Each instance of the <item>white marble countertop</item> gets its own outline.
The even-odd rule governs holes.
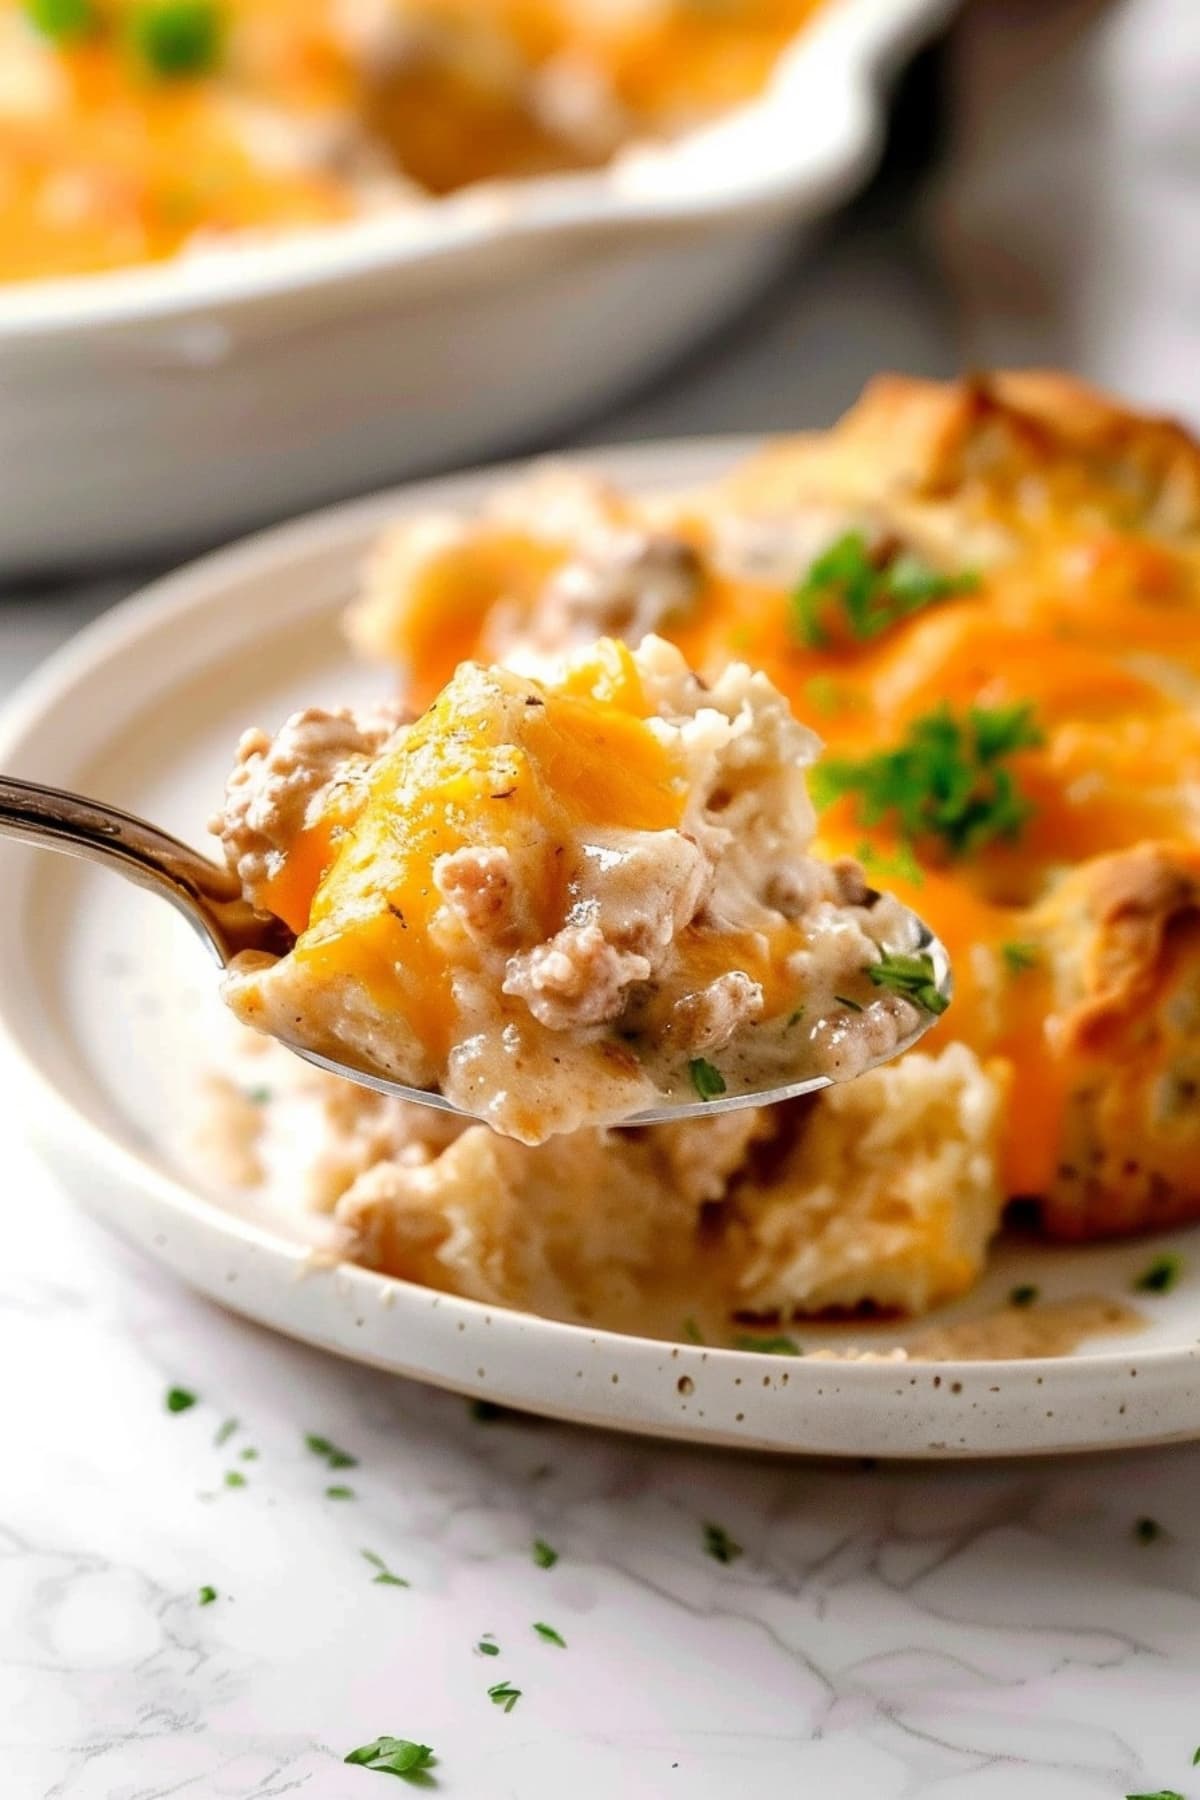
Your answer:
[[[0,1115],[9,1157],[0,1316],[5,1432],[0,1457],[0,1800],[270,1800],[368,1800],[404,1789],[342,1758],[382,1734],[432,1745],[436,1790],[451,1800],[723,1800],[752,1793],[845,1800],[1112,1800],[1164,1790],[1200,1800],[1200,1518],[1200,1447],[1045,1465],[846,1467],[701,1453],[509,1418],[480,1422],[463,1402],[287,1343],[210,1306],[83,1220],[22,1143],[20,1119]],[[947,302],[911,213],[883,194],[703,358],[587,433],[594,439],[828,419],[878,365],[942,373],[963,341],[1005,348],[1015,315],[989,322]],[[135,580],[132,576],[0,600],[0,692]],[[1154,400],[1165,386],[1157,323],[1148,360],[1121,373]],[[1046,360],[1088,361],[1064,333],[1079,309],[1055,309]],[[704,1554],[702,1523],[721,1523],[744,1551],[726,1566]],[[308,1432],[334,1439],[357,1463],[333,1476],[303,1442]],[[1128,31],[1133,5],[1059,9],[1113,21],[1108,37]],[[489,1702],[487,1687],[505,1679],[522,1691],[510,1713]],[[172,1384],[195,1391],[197,1404],[173,1415],[164,1403]],[[993,216],[1014,228],[1010,194],[985,191]],[[560,1553],[548,1571],[530,1553],[539,1537]],[[410,1585],[379,1583],[367,1550]],[[1140,0],[1139,16],[1177,9],[1181,0]],[[534,1623],[553,1626],[568,1647],[539,1641]],[[499,1656],[475,1649],[492,1632]]]

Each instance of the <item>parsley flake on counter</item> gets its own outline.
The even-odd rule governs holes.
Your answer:
[[[223,1421],[214,1435],[213,1443],[215,1447],[222,1447],[238,1429],[239,1422],[234,1416]]]
[[[501,1652],[498,1644],[491,1633],[485,1633],[475,1646],[477,1653],[488,1656],[498,1656]]]
[[[883,951],[878,962],[864,970],[873,985],[886,988],[911,1000],[928,1012],[939,1015],[947,1009],[949,1001],[938,989],[932,957],[926,952],[907,954]]]
[[[1019,941],[1008,941],[1000,944],[1000,953],[1010,973],[1016,975],[1027,971],[1037,966],[1039,959],[1039,949],[1036,944]]]
[[[534,1540],[532,1547],[532,1555],[534,1563],[540,1568],[546,1570],[553,1568],[559,1559],[559,1553],[550,1546],[545,1540],[539,1538]]]
[[[371,1550],[362,1549],[360,1554],[377,1572],[373,1578],[373,1584],[392,1586],[407,1588],[411,1585],[408,1580],[397,1575],[389,1569],[383,1558]]]
[[[970,707],[958,715],[946,703],[910,723],[899,746],[858,758],[826,758],[813,769],[810,785],[815,802],[823,808],[845,795],[854,798],[863,824],[869,827],[891,820],[910,842],[930,836],[941,840],[952,856],[962,856],[993,841],[1016,838],[1034,810],[1005,760],[1022,750],[1036,748],[1045,741],[1028,702],[990,708]]]
[[[344,1763],[403,1777],[428,1769],[435,1759],[431,1746],[385,1735],[349,1753],[344,1759]]]
[[[704,1548],[707,1554],[723,1565],[729,1565],[743,1554],[743,1549],[722,1526],[706,1521],[703,1525]]]
[[[1034,1304],[1040,1296],[1040,1290],[1034,1284],[1020,1284],[1013,1287],[1009,1295],[1009,1304],[1018,1308],[1025,1308]]]
[[[913,554],[903,554],[881,568],[863,533],[851,530],[815,559],[791,595],[793,635],[807,648],[827,648],[836,635],[866,642],[932,603],[976,588],[979,579],[970,572],[943,575]]]
[[[726,1082],[717,1068],[705,1058],[700,1057],[689,1060],[688,1069],[694,1089],[701,1100],[708,1101],[726,1093]]]
[[[169,1413],[178,1414],[188,1410],[197,1404],[198,1396],[193,1392],[178,1386],[173,1386],[168,1389],[165,1396],[165,1407]]]
[[[226,1471],[224,1478],[224,1485],[231,1489],[239,1489],[247,1486],[247,1481],[245,1475],[236,1469]]]
[[[1162,1528],[1156,1519],[1148,1516],[1143,1516],[1136,1520],[1134,1527],[1134,1535],[1139,1543],[1147,1545],[1158,1540],[1162,1534]]]
[[[215,1587],[205,1584],[198,1589],[198,1605],[206,1606],[215,1602],[218,1596]]]
[[[56,43],[66,43],[90,35],[99,23],[93,0],[24,0],[24,12],[30,23],[40,34]]]
[[[304,1440],[307,1448],[324,1461],[330,1470],[348,1469],[357,1466],[358,1459],[338,1447],[325,1437],[315,1434],[306,1434]]]
[[[214,0],[139,0],[127,16],[126,28],[130,49],[148,71],[161,78],[186,78],[208,74],[216,67],[222,47],[223,25],[221,10]]]
[[[1167,1252],[1154,1259],[1134,1283],[1135,1291],[1155,1293],[1166,1293],[1175,1287],[1183,1271],[1183,1258],[1176,1253]]]
[[[567,1645],[565,1640],[553,1627],[541,1622],[535,1622],[532,1628],[542,1641],[566,1649]]]
[[[356,1498],[355,1491],[347,1485],[329,1485],[324,1491],[327,1498],[334,1500],[352,1500]]]
[[[486,1691],[494,1704],[502,1707],[505,1713],[511,1713],[518,1700],[522,1697],[522,1690],[516,1688],[507,1680],[496,1683]]]
[[[796,1357],[802,1355],[801,1349],[791,1337],[781,1334],[766,1336],[757,1336],[751,1333],[743,1333],[734,1338],[734,1348],[745,1351],[752,1351],[762,1354],[792,1356]]]

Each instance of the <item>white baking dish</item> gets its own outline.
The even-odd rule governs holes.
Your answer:
[[[419,211],[158,266],[0,289],[0,577],[151,551],[219,535],[247,522],[544,432],[633,381],[712,325],[757,283],[796,225],[816,219],[864,176],[880,143],[883,83],[902,58],[952,10],[953,0],[833,0],[782,61],[770,89],[758,102],[667,148],[630,151],[608,170],[471,191]]]

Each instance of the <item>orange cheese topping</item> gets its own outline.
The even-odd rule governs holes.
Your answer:
[[[307,915],[293,956],[319,980],[351,974],[383,1009],[408,1019],[434,1057],[443,1059],[452,1041],[455,1021],[449,958],[430,925],[441,901],[433,876],[437,858],[469,845],[502,846],[536,870],[521,886],[538,897],[540,932],[549,937],[562,925],[568,901],[564,852],[573,835],[586,827],[656,830],[677,826],[686,796],[678,758],[647,726],[640,678],[626,647],[607,642],[588,665],[576,665],[564,690],[519,684],[525,697],[498,709],[494,685],[463,670],[373,773],[358,818],[337,831],[309,830],[278,880],[293,910],[307,893]],[[471,953],[459,945],[458,960]]]
[[[544,126],[529,98],[531,80],[554,59],[568,58],[595,72],[632,131],[664,127],[735,104],[761,88],[781,50],[822,0],[729,0],[721,6],[581,7],[568,0],[430,0],[397,8],[395,45],[356,46],[340,26],[336,0],[239,0],[219,6],[227,27],[216,66],[192,76],[166,78],[146,68],[130,50],[124,22],[138,0],[95,0],[96,30],[58,43],[38,35],[21,0],[0,0],[0,281],[62,276],[172,257],[196,234],[321,225],[351,217],[362,204],[344,160],[320,147],[346,130],[422,187],[439,194],[485,178],[516,177],[603,159]]]
[[[926,841],[916,846],[922,868],[911,878],[891,820],[868,827],[852,796],[837,800],[821,817],[817,854],[865,856],[875,879],[925,916],[948,945],[956,970],[957,1002],[938,1030],[1012,1066],[1011,1127],[1003,1151],[1008,1192],[1042,1193],[1054,1175],[1074,1072],[1059,1048],[1056,1020],[1063,1005],[1048,958],[1038,958],[1039,909],[1066,868],[1147,839],[1200,838],[1200,550],[1138,535],[1126,525],[1124,495],[1106,494],[1069,469],[1026,491],[968,490],[976,517],[999,520],[1016,534],[1012,549],[978,571],[974,588],[941,600],[874,637],[815,650],[798,641],[787,591],[711,571],[690,618],[661,626],[697,669],[710,674],[734,658],[762,669],[824,737],[831,755],[858,758],[896,746],[910,723],[947,703],[955,710],[1029,703],[1045,741],[1012,757],[1010,767],[1034,812],[1018,836],[957,859]],[[682,533],[704,550],[704,522],[689,514]],[[410,676],[420,686],[428,673],[417,658]],[[1031,954],[1006,957],[1005,947],[1031,945]]]

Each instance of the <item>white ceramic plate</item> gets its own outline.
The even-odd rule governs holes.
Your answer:
[[[19,1083],[40,1143],[89,1208],[199,1288],[266,1324],[363,1361],[538,1412],[657,1434],[789,1451],[901,1455],[1041,1452],[1186,1438],[1200,1430],[1200,1234],[1082,1250],[1002,1247],[982,1288],[943,1321],[989,1313],[1018,1281],[1034,1281],[1046,1298],[1096,1294],[1125,1300],[1152,1253],[1170,1247],[1185,1252],[1185,1277],[1172,1294],[1138,1300],[1149,1321],[1137,1336],[1092,1340],[1070,1359],[1028,1362],[852,1363],[776,1358],[599,1333],[481,1306],[356,1269],[315,1266],[288,1221],[256,1218],[205,1197],[180,1156],[196,1088],[223,1029],[213,970],[188,929],[168,908],[102,872],[11,844],[0,844],[0,1053],[4,1078]],[[470,504],[494,476],[462,476],[325,513],[198,562],[112,613],[51,662],[16,701],[0,735],[0,764],[11,772],[81,789],[143,813],[198,843],[243,725],[276,723],[293,705],[383,692],[387,675],[351,663],[337,626],[361,554],[383,522],[407,510]],[[747,446],[725,441],[611,452],[588,458],[623,482],[671,486],[711,476]],[[862,1347],[888,1347],[906,1334],[877,1326],[848,1334]],[[798,1333],[809,1348],[848,1342],[845,1330]]]
[[[832,0],[782,61],[772,86],[756,103],[656,153],[632,155],[604,171],[482,188],[407,213],[147,268],[0,289],[0,575],[201,541],[259,520],[547,432],[681,352],[742,300],[794,240],[793,228],[816,219],[847,194],[869,168],[881,139],[885,78],[950,12],[956,0]]]

